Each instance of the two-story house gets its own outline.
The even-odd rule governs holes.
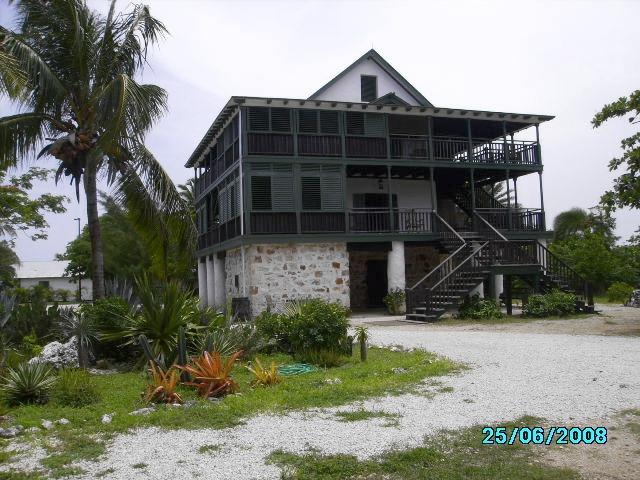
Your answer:
[[[588,303],[585,282],[547,251],[545,222],[539,125],[554,118],[546,115],[512,113],[436,107],[375,51],[369,51],[307,99],[232,96],[185,164],[194,169],[199,236],[198,257],[199,291],[203,304],[220,305],[228,298],[248,298],[252,315],[297,298],[320,297],[358,309],[381,306],[384,294],[393,289],[406,289],[408,318],[419,321],[435,319],[470,292],[504,297],[510,307],[512,278],[518,276],[535,290],[557,287],[573,290]],[[539,204],[525,207],[518,203],[518,179],[526,174],[539,177]],[[500,184],[507,186],[501,198],[493,190]]]

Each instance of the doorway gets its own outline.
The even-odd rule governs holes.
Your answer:
[[[367,297],[368,307],[380,307],[384,306],[383,299],[387,292],[387,259],[383,260],[368,260],[366,263],[366,273]]]

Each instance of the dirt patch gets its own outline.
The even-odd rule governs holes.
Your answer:
[[[364,315],[359,315],[351,319],[351,324],[367,324],[382,327],[398,327],[435,330],[474,331],[492,331],[526,333],[555,334],[585,335],[626,336],[640,336],[640,309],[620,306],[596,305],[599,314],[565,319],[527,319],[517,316],[510,317],[500,321],[483,322],[448,319],[432,323],[419,324],[402,322],[402,317],[381,316],[377,315],[368,317]]]
[[[587,480],[634,480],[640,478],[640,409],[623,413],[612,418],[591,422],[588,426],[606,426],[608,430],[608,442],[603,445],[578,445],[558,446],[554,448],[544,448],[543,453],[543,461],[553,466],[571,468],[576,470]]]

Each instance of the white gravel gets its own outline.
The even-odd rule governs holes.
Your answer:
[[[223,430],[167,431],[151,428],[116,437],[108,449],[107,454],[98,461],[78,464],[88,472],[84,478],[95,478],[95,474],[110,468],[116,469],[106,478],[123,479],[205,478],[212,479],[276,479],[280,477],[280,468],[265,464],[264,458],[276,449],[301,453],[313,448],[328,453],[345,453],[364,458],[379,454],[393,447],[405,448],[418,445],[426,434],[478,424],[514,419],[525,414],[543,417],[561,424],[572,424],[605,417],[619,410],[640,407],[640,339],[628,337],[533,334],[520,333],[431,330],[422,326],[371,327],[373,343],[423,348],[469,364],[472,368],[457,375],[437,378],[445,386],[453,387],[453,392],[434,395],[405,395],[381,398],[337,409],[296,413],[285,416],[261,415],[248,420],[245,425]],[[386,419],[346,423],[337,421],[335,411],[361,408],[400,414],[399,427],[385,427]],[[204,445],[221,445],[220,449],[211,453],[199,453],[198,448]],[[146,469],[133,469],[132,465],[146,462]]]

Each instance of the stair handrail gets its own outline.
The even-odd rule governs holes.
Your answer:
[[[590,283],[580,274],[545,246],[537,242],[537,246],[538,250],[549,256],[551,258],[574,276],[574,280],[578,280],[584,290],[583,294],[586,298],[588,305],[593,306],[593,297]],[[538,259],[538,263],[547,271],[549,271],[548,265],[547,265],[540,259]]]
[[[497,236],[500,240],[509,241],[503,234],[499,231],[489,222],[476,211],[474,213],[477,218],[481,220],[488,229],[493,232],[493,234]]]
[[[432,286],[429,289],[429,291],[432,291],[456,272],[479,252],[485,248],[485,247],[491,243],[490,241],[487,241],[481,245],[476,249],[446,275]]]
[[[421,284],[438,271],[445,264],[453,259],[455,255],[456,255],[467,246],[467,243],[461,235],[454,229],[440,216],[434,211],[433,213],[435,217],[445,225],[462,243],[456,250],[449,255],[428,273],[420,279],[411,287],[406,290],[413,291],[417,286]]]

